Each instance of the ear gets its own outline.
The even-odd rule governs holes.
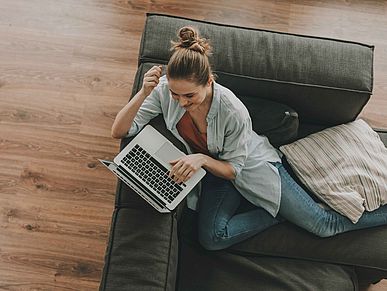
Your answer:
[[[212,85],[213,81],[213,77],[211,76],[210,76],[207,82],[207,87],[210,87]]]

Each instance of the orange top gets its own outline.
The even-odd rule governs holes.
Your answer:
[[[196,126],[193,121],[189,113],[186,112],[177,124],[177,129],[179,133],[182,137],[190,146],[195,153],[201,153],[209,155],[209,152],[207,146],[207,133],[201,133]]]

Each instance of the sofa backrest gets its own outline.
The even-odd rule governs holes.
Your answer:
[[[300,123],[325,126],[330,126],[351,121],[355,119],[369,99],[373,88],[373,46],[353,42],[283,33],[271,31],[239,27],[158,14],[147,14],[147,18],[139,54],[139,65],[145,63],[157,63],[166,64],[170,56],[170,40],[177,40],[177,30],[186,25],[192,25],[199,29],[201,36],[209,39],[214,49],[211,61],[215,72],[218,76],[218,82],[228,87],[243,101],[244,96],[261,98],[286,104],[296,110],[299,115]]]

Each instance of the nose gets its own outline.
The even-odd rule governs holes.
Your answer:
[[[188,100],[187,100],[183,97],[179,96],[179,105],[182,107],[186,106],[188,104]]]

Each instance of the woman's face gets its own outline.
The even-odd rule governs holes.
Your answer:
[[[187,80],[173,79],[169,79],[168,82],[171,95],[174,100],[178,101],[180,106],[184,108],[187,111],[195,111],[206,99],[208,94],[211,93],[211,85],[212,81],[209,81],[205,86],[199,85],[191,81]]]

